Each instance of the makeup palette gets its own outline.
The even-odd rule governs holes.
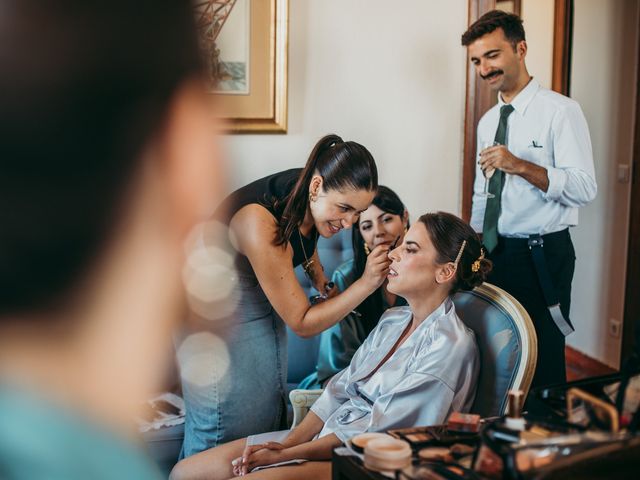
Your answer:
[[[364,453],[365,446],[371,441],[377,439],[394,438],[389,435],[384,433],[371,432],[367,432],[354,436],[351,440],[351,446],[355,451],[359,453]]]

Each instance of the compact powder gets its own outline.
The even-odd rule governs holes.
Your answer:
[[[371,432],[369,433],[363,433],[355,436],[351,439],[351,443],[352,447],[355,451],[359,453],[363,453],[365,448],[368,443],[373,440],[382,438],[383,439],[394,438],[389,435],[384,433]]]
[[[378,438],[368,442],[364,450],[364,464],[366,468],[379,471],[390,471],[399,470],[408,467],[411,463],[412,452],[409,444],[404,441],[391,438]]]

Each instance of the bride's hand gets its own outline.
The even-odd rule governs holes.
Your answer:
[[[372,292],[382,285],[388,274],[391,261],[388,256],[389,250],[389,245],[381,244],[372,250],[367,259],[364,272],[361,279],[366,283],[371,291]]]
[[[261,466],[269,465],[283,461],[282,451],[285,449],[285,446],[277,442],[267,442],[267,443],[256,445],[246,447],[241,458],[234,460],[235,463],[238,459],[240,462],[239,475],[236,471],[236,465],[232,462],[234,474],[238,476],[245,475],[255,468]]]
[[[242,460],[243,456],[235,458],[232,462],[231,461],[233,474],[235,476],[239,476],[243,475],[242,470]]]

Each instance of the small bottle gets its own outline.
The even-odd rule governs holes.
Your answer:
[[[525,431],[526,423],[522,413],[524,394],[522,390],[510,390],[508,393],[508,413],[505,419],[505,426],[511,430],[518,431]]]

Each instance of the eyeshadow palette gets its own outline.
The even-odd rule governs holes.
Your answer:
[[[445,424],[436,426],[418,427],[391,430],[387,432],[396,438],[407,441],[415,452],[425,447],[446,446],[450,446],[454,444],[460,444],[475,445],[479,442],[479,437],[477,433],[465,433],[450,431]]]

